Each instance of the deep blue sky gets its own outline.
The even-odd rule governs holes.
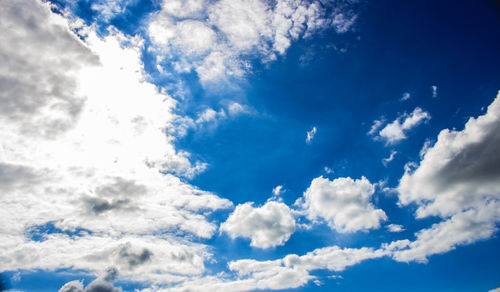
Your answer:
[[[230,200],[236,205],[251,201],[258,206],[266,203],[276,185],[282,185],[286,192],[281,195],[285,204],[291,206],[301,196],[315,178],[322,175],[329,178],[365,176],[373,183],[386,179],[388,187],[397,187],[407,162],[419,162],[419,152],[427,139],[434,142],[442,129],[462,129],[469,117],[483,114],[500,89],[500,8],[496,1],[380,1],[360,1],[356,9],[358,16],[353,29],[343,35],[327,30],[293,43],[284,55],[266,65],[252,59],[254,68],[244,79],[234,80],[235,88],[222,83],[216,89],[201,86],[193,73],[180,76],[188,90],[187,98],[179,101],[178,113],[195,118],[200,109],[219,106],[229,99],[235,100],[252,108],[254,113],[229,119],[208,130],[193,130],[175,142],[176,147],[191,153],[192,157],[207,163],[208,169],[186,182]],[[500,286],[500,240],[497,233],[493,238],[457,248],[444,254],[431,256],[428,263],[400,263],[388,258],[365,261],[338,273],[321,270],[311,273],[318,275],[323,285],[319,286],[311,282],[301,288],[284,291],[486,291]],[[390,233],[383,229],[347,234],[337,233],[324,224],[314,225],[312,230],[297,230],[285,245],[263,250],[249,246],[249,240],[244,238],[231,239],[227,234],[222,233],[202,242],[211,245],[218,263],[207,264],[208,272],[215,274],[226,267],[227,262],[239,259],[273,260],[293,253],[301,255],[314,249],[335,245],[346,247],[379,247],[381,243],[402,239],[415,239],[414,233],[441,220],[433,217],[419,220],[413,217],[416,206],[397,207],[397,195],[376,191],[373,202],[387,213],[389,223],[405,225],[406,230],[400,233]],[[76,7],[67,5],[62,1],[50,1],[70,8],[74,14],[97,26],[104,35],[107,25],[113,25],[126,34],[144,34],[143,22],[148,13],[161,7],[148,1],[140,1],[122,14],[104,23],[89,9],[91,2],[80,0]],[[417,106],[431,114],[432,119],[407,132],[409,138],[390,146],[367,135],[374,121],[384,116],[389,123],[405,112],[410,113]],[[75,274],[68,276],[62,271],[24,271],[20,282],[10,280],[12,288],[24,291],[54,291],[70,280],[86,277],[88,283],[93,277]],[[151,55],[144,50],[143,60],[151,82],[166,87],[170,81],[157,72]],[[232,210],[215,212],[213,219],[223,222]],[[306,134],[315,125],[317,133],[311,144],[305,143]],[[390,155],[392,149],[398,152],[393,161],[384,166],[381,161]],[[143,287],[141,283],[135,284],[116,282],[124,288]],[[432,98],[432,85],[438,86],[438,96]],[[406,91],[412,96],[409,100],[399,101]],[[343,279],[328,279],[329,275],[341,275]],[[4,273],[9,280],[16,272]],[[324,166],[332,169],[333,173],[325,173]]]

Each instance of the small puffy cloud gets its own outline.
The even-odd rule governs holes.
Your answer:
[[[433,98],[437,98],[438,94],[438,87],[436,85],[432,85],[431,87],[432,95]]]
[[[274,188],[273,188],[272,192],[274,196],[278,196],[284,193],[286,191],[284,190],[282,185],[279,185]]]
[[[227,233],[233,238],[242,237],[251,239],[251,246],[262,248],[267,248],[282,245],[288,240],[290,236],[295,230],[295,220],[289,207],[281,202],[270,201],[261,207],[253,207],[253,203],[246,203],[237,206],[234,211],[224,223],[220,226],[220,230]]]
[[[317,129],[314,125],[310,131],[307,131],[306,136],[306,140],[305,140],[307,144],[313,143],[312,142],[312,141],[314,138],[317,132]]]
[[[321,219],[325,220],[331,228],[343,233],[380,228],[380,221],[388,220],[384,211],[380,209],[376,209],[370,200],[375,191],[375,185],[371,184],[369,180],[364,177],[355,180],[349,177],[345,178],[337,178],[332,181],[323,177],[319,177],[314,179],[302,198],[295,203],[305,211],[308,218],[312,220]]]
[[[405,230],[405,229],[402,225],[394,224],[390,224],[386,226],[389,232],[401,232]]]
[[[411,94],[407,92],[403,93],[400,99],[400,101],[405,101],[411,98]]]
[[[487,292],[500,292],[500,286],[499,288],[493,289]]]
[[[386,141],[387,144],[394,144],[398,142],[407,138],[406,132],[417,126],[423,122],[429,121],[431,117],[429,113],[422,110],[420,107],[416,107],[413,112],[409,114],[405,113],[392,122],[388,124],[378,132],[378,136],[376,138]],[[372,131],[376,133],[376,130]]]
[[[397,189],[399,193],[399,203],[404,206],[415,203],[418,207],[416,213],[417,218],[432,216],[442,217],[443,221],[416,233],[416,240],[410,243],[408,249],[404,249],[396,253],[394,257],[401,261],[409,261],[413,260],[426,261],[428,256],[449,251],[459,245],[468,244],[491,237],[497,229],[496,224],[500,219],[500,155],[498,149],[500,142],[500,93],[489,107],[485,114],[476,118],[470,117],[463,130],[442,130],[439,135],[434,145],[426,143],[420,164],[408,164]]]

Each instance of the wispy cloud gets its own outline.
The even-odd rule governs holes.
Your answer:
[[[313,143],[312,142],[312,141],[314,138],[317,132],[317,130],[316,126],[313,126],[311,130],[309,131],[307,131],[306,136],[306,140],[305,140],[307,144]]]

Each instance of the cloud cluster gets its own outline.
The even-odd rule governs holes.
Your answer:
[[[91,282],[84,290],[82,282],[76,280],[67,283],[60,288],[58,292],[122,292],[121,288],[114,287],[113,282],[117,280],[118,275],[118,271],[113,268],[108,268],[105,272],[105,274]]]
[[[437,253],[442,253],[454,248],[458,245],[471,243],[481,239],[489,238],[496,230],[496,224],[500,219],[500,155],[498,148],[500,141],[500,94],[491,104],[485,114],[477,118],[470,118],[463,130],[442,130],[435,144],[427,147],[422,159],[418,165],[411,164],[407,165],[405,173],[401,179],[398,188],[400,205],[408,205],[413,203],[417,205],[416,218],[422,218],[432,216],[440,216],[443,221],[417,233],[417,239],[409,245],[409,249],[396,254],[396,259],[405,261],[416,260],[425,261],[428,256]]]
[[[178,177],[192,177],[204,168],[202,163],[191,163],[188,153],[176,151],[165,131],[175,118],[172,112],[176,103],[171,97],[145,81],[140,57],[141,39],[127,40],[116,32],[101,40],[89,28],[84,42],[73,34],[64,18],[51,12],[48,4],[30,0],[3,1],[0,10],[0,57],[3,65],[0,71],[0,175],[0,211],[2,240],[0,246],[0,270],[73,268],[99,272],[111,265],[117,266],[123,276],[156,282],[167,282],[204,271],[204,261],[210,257],[207,247],[178,237],[187,234],[194,237],[211,238],[218,226],[205,217],[215,210],[233,207],[231,202],[187,184]],[[30,236],[37,229],[41,236]]]
[[[290,289],[299,287],[316,278],[309,272],[320,269],[325,269],[338,272],[342,271],[348,267],[369,259],[379,258],[387,254],[386,250],[382,249],[362,248],[358,249],[348,248],[341,248],[337,246],[320,248],[301,256],[293,254],[288,255],[280,259],[268,261],[242,260],[234,261],[229,263],[229,269],[238,275],[238,279],[234,280],[226,280],[222,278],[208,277],[199,278],[185,283],[175,288],[160,290],[161,291],[197,291],[201,290],[220,291],[238,291],[271,290]]]
[[[322,219],[326,221],[330,227],[338,232],[352,232],[379,228],[381,221],[388,220],[384,211],[380,209],[375,209],[374,205],[370,202],[371,198],[375,191],[375,187],[369,180],[364,177],[355,180],[349,177],[345,178],[337,178],[332,181],[323,177],[319,177],[314,179],[302,198],[295,203],[304,210],[308,218],[312,220]]]
[[[225,79],[229,77],[242,77],[248,70],[252,59],[256,58],[266,62],[276,59],[277,55],[283,55],[294,40],[309,36],[314,32],[333,27],[338,33],[344,33],[350,29],[354,23],[356,16],[350,8],[349,1],[334,1],[281,0],[273,2],[258,0],[242,1],[244,0],[194,1],[169,0],[163,2],[161,11],[152,18],[148,28],[148,35],[160,51],[162,64],[181,72],[196,71],[202,83]]]
[[[253,207],[253,203],[246,203],[237,206],[234,211],[224,223],[220,226],[220,230],[228,233],[232,238],[239,237],[251,238],[251,246],[262,248],[266,248],[273,247],[284,244],[295,230],[295,220],[289,207],[282,202],[269,201],[261,207]]]
[[[431,117],[429,113],[418,107],[414,109],[414,111],[409,114],[405,113],[392,122],[387,124],[381,129],[380,129],[385,122],[383,119],[375,121],[368,133],[370,135],[376,135],[375,138],[385,141],[388,144],[394,144],[403,140],[407,138],[406,133],[413,128],[424,122],[428,121]]]

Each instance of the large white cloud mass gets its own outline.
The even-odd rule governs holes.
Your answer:
[[[416,260],[425,261],[429,255],[445,252],[461,244],[468,244],[481,239],[489,238],[497,230],[496,224],[500,219],[500,153],[499,149],[500,141],[500,93],[489,107],[485,114],[476,118],[470,117],[463,130],[450,130],[446,129],[441,131],[435,144],[426,148],[421,162],[417,165],[411,164],[407,165],[405,173],[401,179],[398,188],[400,205],[416,204],[418,208],[416,212],[416,218],[435,216],[443,218],[443,222],[434,225],[417,233],[417,239],[409,244],[410,248],[396,253],[395,258],[404,261]]]
[[[116,32],[101,40],[89,29],[84,42],[69,30],[65,19],[51,12],[48,4],[30,0],[2,1],[0,8],[0,87],[0,207],[0,266],[0,270],[72,268],[98,272],[115,265],[126,278],[167,282],[204,271],[204,263],[210,256],[206,246],[183,239],[175,234],[191,234],[195,237],[211,238],[218,226],[206,218],[211,211],[232,206],[231,202],[187,184],[174,175],[190,177],[203,169],[203,164],[190,162],[188,153],[177,152],[164,132],[174,118],[175,100],[144,80],[140,51],[141,39],[128,40],[128,45],[123,45],[124,37]]]
[[[273,247],[278,245],[282,245],[288,240],[290,236],[295,230],[295,220],[288,206],[280,202],[271,201],[260,207],[253,207],[253,203],[247,203],[237,206],[234,211],[225,222],[221,225],[220,230],[228,233],[232,238],[239,237],[251,238],[251,245],[256,247],[265,248]]]
[[[300,208],[304,210],[308,218],[315,220],[320,218],[326,221],[331,228],[339,232],[353,232],[361,230],[375,229],[380,227],[380,222],[388,219],[385,213],[382,209],[376,209],[374,205],[370,202],[371,198],[375,191],[375,187],[369,180],[364,177],[355,180],[349,177],[345,178],[337,178],[332,181],[323,177],[318,177],[313,180],[301,199],[296,203]]]
[[[259,0],[183,1],[179,0],[163,1],[161,11],[152,16],[148,29],[149,36],[165,58],[163,62],[181,72],[195,70],[203,83],[222,80],[232,76],[241,77],[249,70],[251,58],[258,58],[265,62],[276,59],[277,55],[283,55],[290,46],[293,41],[303,37],[307,38],[313,33],[328,28],[333,28],[339,33],[344,33],[352,27],[356,18],[349,1],[327,1],[281,0],[274,2]]]

